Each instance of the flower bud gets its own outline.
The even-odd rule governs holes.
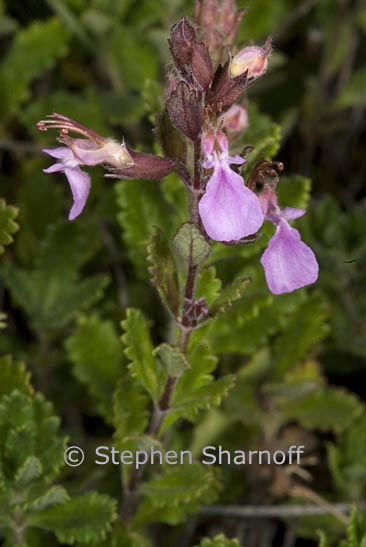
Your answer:
[[[162,157],[147,153],[137,152],[130,149],[128,152],[134,164],[130,167],[124,166],[108,169],[109,172],[105,176],[109,178],[133,179],[160,180],[175,170],[175,162],[171,158]]]
[[[211,84],[214,76],[212,62],[210,57],[209,52],[205,44],[201,43],[193,42],[192,47],[192,73],[196,81],[202,90],[207,90]]]
[[[222,129],[227,131],[228,135],[235,135],[241,133],[248,127],[249,123],[248,118],[248,114],[246,109],[238,104],[233,104],[225,113],[220,116],[219,120],[222,124]]]
[[[204,116],[203,106],[200,99],[195,92],[190,89],[189,85],[182,80],[178,84],[176,90],[172,92],[166,104],[168,113],[173,126],[181,133],[192,140],[195,140],[198,136],[202,127]]]
[[[170,49],[176,67],[182,74],[186,74],[187,66],[190,66],[192,58],[192,42],[196,39],[196,34],[194,28],[186,18],[183,17],[172,27],[170,39],[168,40]]]
[[[255,79],[263,75],[266,71],[268,64],[268,59],[271,49],[271,38],[269,38],[263,47],[253,46],[246,47],[239,51],[230,61],[229,72],[230,78],[234,78],[247,72],[247,80]]]

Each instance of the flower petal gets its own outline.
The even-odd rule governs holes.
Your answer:
[[[291,207],[287,207],[281,210],[281,217],[286,220],[294,220],[303,216],[306,212],[306,210],[304,209],[295,208]]]
[[[300,233],[289,225],[286,220],[281,220],[277,227],[276,231],[261,259],[265,272],[266,280],[269,288],[272,293],[279,294],[291,292],[297,289],[313,283],[317,280],[319,267],[315,256],[312,250],[306,244],[301,241]]]
[[[45,169],[43,169],[43,172],[48,174],[62,171],[66,168],[65,167],[63,163],[56,163],[54,164],[53,164],[49,167]]]
[[[69,158],[72,154],[68,148],[64,146],[60,147],[59,147],[51,149],[43,149],[43,151],[52,157],[58,159],[65,159]]]
[[[69,216],[69,220],[72,220],[79,216],[82,211],[84,207],[89,194],[90,190],[91,183],[89,175],[80,169],[80,167],[73,168],[65,168],[65,173],[71,188],[72,194],[74,199],[74,203],[70,211]]]
[[[213,239],[219,241],[231,241],[240,239],[254,233],[259,229],[263,222],[263,215],[258,198],[253,192],[244,186],[242,177],[230,169],[228,165],[223,161],[218,160],[215,167],[213,174],[208,182],[205,193],[199,203],[199,211],[203,224],[208,235]]]

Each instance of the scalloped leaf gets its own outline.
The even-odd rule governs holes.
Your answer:
[[[33,393],[33,389],[30,383],[30,374],[23,363],[14,363],[10,355],[0,357],[0,398],[4,395],[9,394],[14,390],[18,390],[27,394]]]
[[[148,248],[148,257],[149,269],[152,283],[158,291],[161,298],[167,309],[171,311],[174,316],[177,316],[179,311],[180,295],[177,268],[175,260],[170,248],[169,243],[166,236],[162,230],[154,226],[149,237]]]
[[[340,432],[344,430],[358,417],[362,414],[364,408],[360,401],[352,394],[342,389],[330,387],[320,390],[318,390],[298,399],[284,402],[280,405],[284,417],[288,420],[296,420],[306,428],[319,430]]]
[[[69,501],[70,497],[67,491],[63,487],[59,486],[53,486],[49,489],[45,493],[26,505],[25,508],[27,512],[39,512],[52,507],[63,504]]]
[[[273,366],[275,379],[282,378],[291,367],[303,359],[310,348],[314,348],[315,344],[324,338],[330,330],[326,322],[328,314],[327,304],[321,296],[314,294],[302,305],[293,314],[284,331],[276,340],[274,348],[274,359]]]
[[[169,212],[159,185],[150,181],[130,181],[126,180],[116,184],[117,203],[119,207],[120,211],[117,218],[122,231],[122,236],[127,248],[129,257],[135,267],[135,272],[138,277],[147,278],[147,261],[146,248],[153,225],[161,228],[165,233],[169,233],[171,226],[169,219]]]
[[[96,315],[79,317],[78,325],[76,329],[66,342],[66,348],[70,359],[73,364],[73,372],[75,377],[87,386],[91,395],[97,402],[97,408],[108,420],[112,420],[111,400],[113,395],[116,383],[123,373],[123,366],[125,359],[121,342],[112,322],[106,320],[102,320]]]
[[[176,421],[181,418],[192,420],[196,417],[200,410],[207,409],[220,405],[222,400],[228,393],[235,383],[235,375],[228,375],[206,385],[204,385],[191,392],[182,393],[182,390],[174,392],[171,402],[171,405],[165,417],[161,430],[166,431]]]
[[[182,465],[166,469],[163,475],[156,476],[142,486],[145,497],[134,520],[138,524],[156,521],[165,522],[171,524],[176,524],[183,521],[189,513],[195,512],[202,503],[212,503],[216,498],[221,487],[220,480],[221,473],[218,469],[198,463],[194,463],[190,465]]]
[[[156,358],[161,362],[162,368],[166,371],[168,376],[173,377],[181,377],[184,373],[190,366],[185,357],[178,348],[167,344],[162,344],[154,350],[154,354]]]
[[[137,309],[129,308],[126,315],[126,319],[121,323],[125,333],[121,338],[125,347],[125,354],[130,360],[129,369],[132,375],[144,388],[150,395],[154,401],[158,401],[165,384],[165,375],[163,370],[153,355],[153,347],[150,336],[148,323],[141,311]]]
[[[14,478],[14,483],[15,487],[20,489],[24,488],[31,482],[41,477],[43,469],[42,465],[40,461],[36,456],[30,455],[24,462],[22,466],[18,470]]]
[[[8,472],[7,479],[11,485],[30,456],[37,457],[42,467],[42,482],[45,483],[55,477],[64,463],[64,452],[66,444],[66,438],[58,436],[59,418],[53,415],[53,407],[40,394],[30,397],[26,394],[16,390],[9,395],[5,395],[0,401],[0,430],[1,448],[0,452],[4,470]]]
[[[115,389],[113,410],[114,414],[115,437],[117,445],[122,446],[126,437],[137,435],[144,432],[148,424],[149,416],[149,399],[142,387],[134,378],[128,376],[119,380]]]
[[[0,199],[0,254],[2,254],[4,250],[4,246],[13,243],[13,237],[11,236],[19,230],[19,225],[15,221],[18,215],[18,209],[12,206],[7,205],[4,199]]]
[[[238,277],[230,284],[225,287],[222,291],[219,297],[215,299],[210,309],[211,315],[217,315],[225,313],[226,311],[230,309],[235,301],[241,300],[244,296],[245,291],[248,285],[251,281],[249,277],[244,278]]]
[[[76,540],[85,543],[89,543],[99,541],[105,538],[108,531],[110,531],[112,522],[116,519],[116,502],[108,496],[93,492],[75,497],[59,506],[36,513],[27,519],[27,524],[54,532],[58,540],[62,543],[73,544]]]

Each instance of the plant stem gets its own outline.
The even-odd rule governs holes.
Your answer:
[[[183,355],[187,355],[189,344],[191,334],[195,327],[192,323],[190,316],[190,310],[195,297],[196,286],[199,269],[198,265],[194,265],[190,257],[188,264],[185,288],[184,292],[181,318],[177,323],[179,330],[179,335],[178,346]],[[201,169],[200,165],[201,153],[200,139],[194,143],[194,165],[193,184],[187,184],[186,174],[189,172],[184,170],[184,181],[190,193],[190,221],[199,229],[201,229],[201,225],[198,208],[198,204],[201,190]],[[152,436],[159,436],[160,429],[166,415],[170,407],[170,402],[179,377],[169,376],[167,380],[162,394],[158,402],[155,406],[149,427],[148,434]],[[143,475],[146,466],[140,466],[139,469],[134,469],[124,490],[124,500],[121,509],[121,519],[126,520],[135,510],[138,503],[138,494],[139,482]]]

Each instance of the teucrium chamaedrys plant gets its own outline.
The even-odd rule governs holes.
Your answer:
[[[302,208],[286,207],[281,210],[277,203],[276,190],[282,165],[260,159],[247,175],[245,184],[241,170],[247,159],[248,150],[235,150],[237,139],[248,123],[245,107],[240,102],[248,87],[265,74],[271,52],[271,38],[262,46],[246,47],[231,55],[227,47],[233,48],[235,36],[242,14],[232,2],[223,2],[221,11],[213,12],[210,2],[197,2],[196,28],[184,17],[173,26],[169,42],[174,68],[169,76],[169,87],[163,111],[157,118],[156,134],[164,156],[134,151],[125,141],[121,144],[103,136],[64,115],[54,113],[38,123],[39,130],[57,129],[62,146],[44,151],[58,161],[46,169],[46,173],[65,172],[75,201],[69,215],[70,221],[80,215],[86,204],[91,184],[90,177],[81,167],[103,165],[107,178],[159,180],[174,172],[183,180],[189,198],[189,216],[181,226],[177,225],[172,242],[158,226],[151,233],[148,249],[151,278],[176,324],[176,338],[153,349],[148,324],[140,310],[130,309],[123,324],[126,354],[130,362],[130,375],[119,382],[115,396],[114,414],[108,418],[116,425],[116,441],[119,447],[140,447],[162,442],[162,436],[178,418],[192,419],[200,409],[218,404],[233,384],[233,377],[229,375],[215,381],[212,376],[217,361],[204,351],[200,338],[205,326],[242,296],[250,279],[242,277],[219,294],[205,286],[204,264],[209,258],[215,240],[226,246],[250,245],[257,240],[265,219],[276,225],[276,231],[261,259],[270,291],[275,294],[287,293],[316,282],[319,267],[313,252],[301,239],[299,232],[288,223],[306,213]],[[166,469],[162,475],[141,486],[144,469],[123,471],[124,498],[120,513],[124,520],[132,515],[135,523],[146,523],[162,510],[166,522],[177,522],[200,503],[212,501],[219,490],[216,472],[197,463],[184,470]],[[166,488],[176,484],[175,507],[171,507]],[[182,491],[178,488],[182,481],[192,483],[192,489]],[[149,417],[148,396],[153,403],[153,412]],[[135,412],[128,413],[129,405]]]

